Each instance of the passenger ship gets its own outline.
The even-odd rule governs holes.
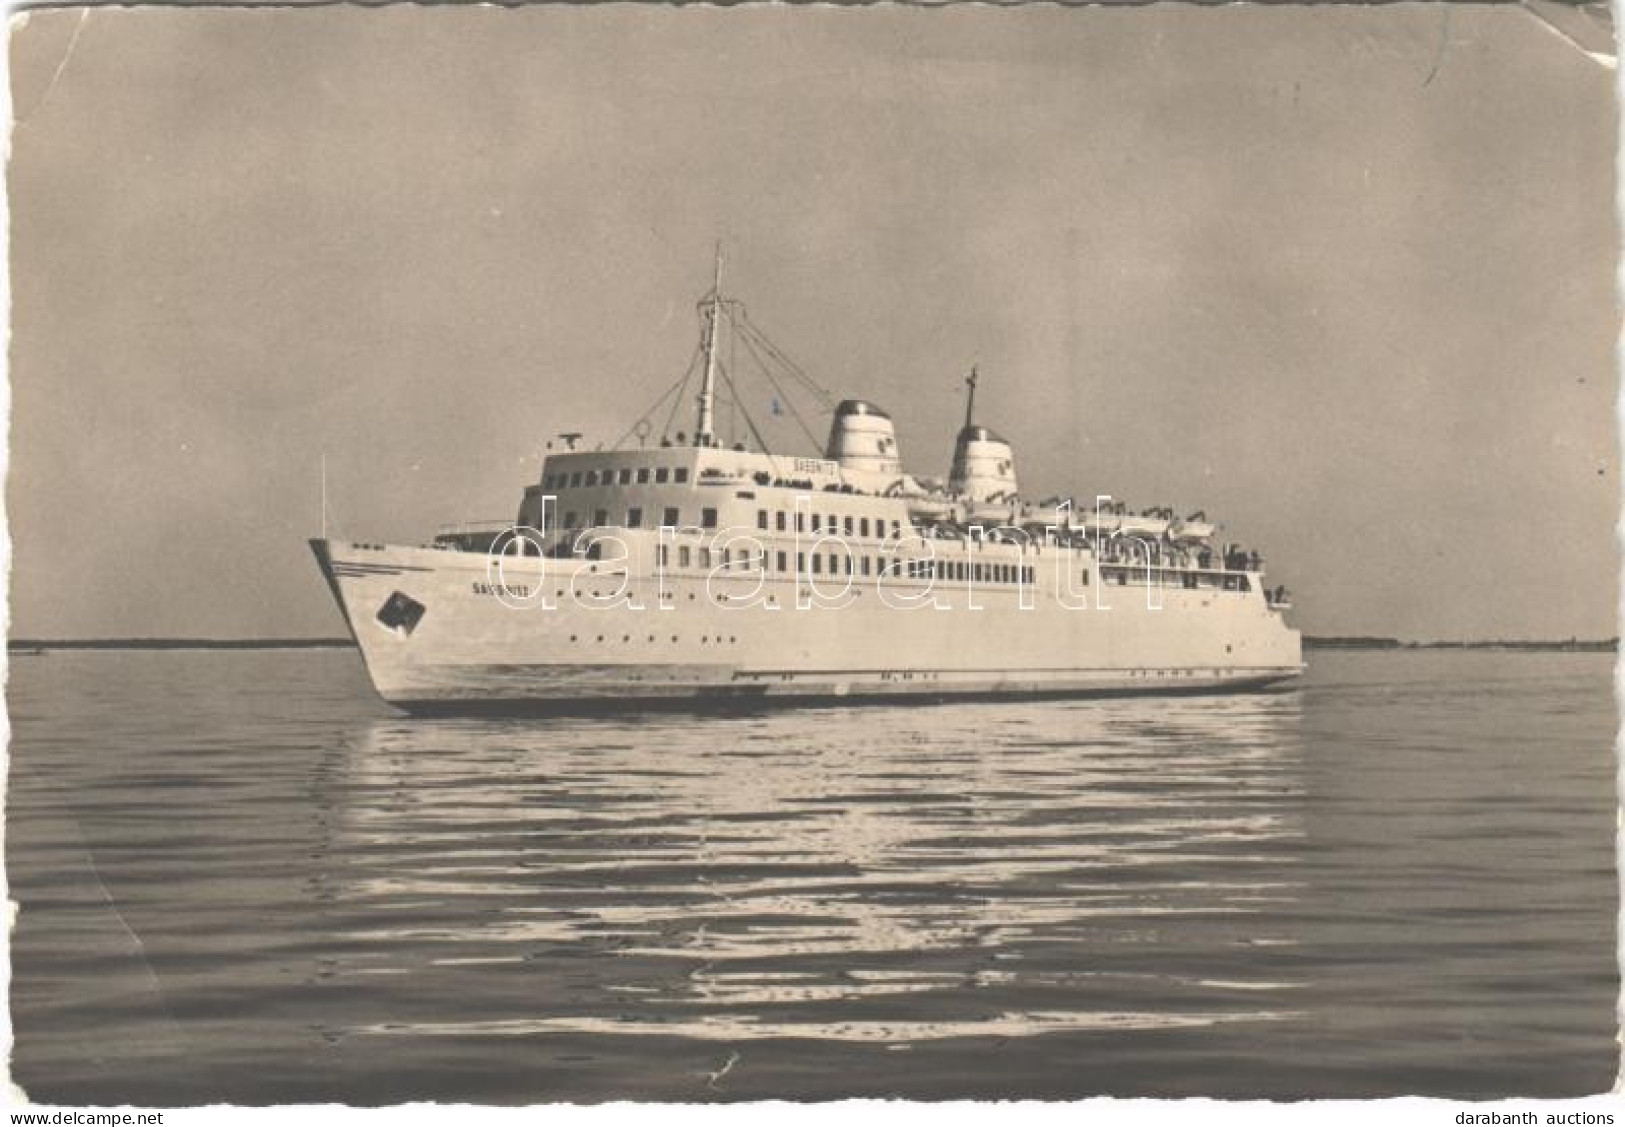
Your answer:
[[[719,281],[699,304],[703,334],[688,374],[669,392],[674,414],[703,360],[694,431],[635,448],[581,451],[578,434],[561,435],[571,448],[545,457],[540,480],[526,488],[514,522],[449,530],[418,546],[316,538],[311,545],[381,697],[409,713],[544,711],[758,702],[904,701],[1246,690],[1285,683],[1302,672],[1300,637],[1285,621],[1285,588],[1266,589],[1261,557],[1218,542],[1204,513],[1180,518],[1169,508],[1133,512],[1109,498],[1025,500],[1019,490],[1013,446],[975,418],[975,371],[946,481],[914,477],[904,469],[891,416],[872,403],[849,398],[836,406],[822,458],[772,453],[761,441],[723,443],[716,433],[718,377],[733,385],[719,342],[727,332],[742,335],[751,352],[809,382],[750,324],[739,302],[723,298]]]

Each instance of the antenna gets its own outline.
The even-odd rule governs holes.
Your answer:
[[[720,327],[722,259],[720,239],[716,245],[714,288],[710,295],[709,323],[706,344],[706,368],[703,385],[698,400],[699,407],[696,434],[696,446],[710,446],[714,444],[713,426],[714,398],[717,354],[717,339]]]
[[[321,523],[321,536],[324,541],[327,537],[328,509],[327,494],[327,459],[324,451],[320,459],[320,501]]]
[[[965,381],[968,391],[968,395],[966,408],[965,427],[973,426],[974,401],[978,378],[978,368],[974,364]]]

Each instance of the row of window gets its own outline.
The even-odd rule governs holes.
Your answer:
[[[891,559],[844,553],[795,553],[795,575],[853,575],[990,584],[1034,584],[1037,569],[1024,565],[926,559]],[[775,573],[790,574],[790,553],[783,551],[751,554],[745,549],[715,548],[677,545],[677,567],[681,569],[696,567],[708,571],[715,567],[729,568],[742,577],[754,574],[765,564]],[[660,565],[669,565],[669,546],[661,545]],[[1083,584],[1088,585],[1089,574],[1086,568],[1082,574]]]
[[[853,537],[867,538],[871,536],[871,518],[846,516],[840,519],[832,513],[826,517],[816,512],[808,513],[797,511],[792,514],[780,509],[772,513],[760,508],[757,512],[757,528],[764,531],[772,530],[782,532],[790,531],[792,516],[794,531],[835,534]],[[884,518],[875,518],[872,526],[874,538],[901,538],[901,522],[895,519],[888,523]]]
[[[544,489],[557,489],[587,486],[619,484],[623,485],[648,483],[663,484],[670,482],[684,485],[689,479],[689,468],[645,467],[628,468],[563,472],[545,475],[543,482]]]
[[[1107,566],[1101,568],[1103,582],[1123,586],[1130,585],[1143,586],[1148,585],[1168,587],[1181,587],[1185,589],[1214,588],[1230,591],[1251,591],[1251,584],[1248,575],[1233,573],[1197,572],[1178,569],[1148,569],[1143,566]]]
[[[713,636],[704,634],[700,639],[700,645],[715,644],[737,644],[737,636],[731,635],[724,638],[721,634]],[[622,643],[629,643],[633,641],[633,636],[629,634],[624,634],[621,639]],[[581,635],[573,634],[569,636],[570,642],[574,643],[581,640]],[[606,636],[601,634],[594,639],[596,643],[606,643]],[[650,633],[647,637],[648,642],[653,643],[657,641],[657,636]],[[679,643],[679,635],[671,635],[669,640],[673,643]]]
[[[862,538],[900,538],[902,533],[901,521],[896,519],[888,521],[882,518],[852,517],[837,518],[834,514],[772,512],[760,508],[757,512],[757,528],[762,531],[826,533]],[[643,528],[645,512],[642,507],[628,507],[623,528]],[[660,524],[665,527],[682,527],[681,512],[678,507],[664,507]],[[718,528],[718,509],[706,506],[700,510],[700,528],[713,529]],[[592,510],[591,521],[584,527],[597,527],[609,525],[609,513],[606,508]],[[561,525],[565,530],[578,528],[578,512],[571,510],[564,513]]]
[[[641,507],[627,508],[623,528],[643,528],[644,511]],[[660,525],[674,528],[681,527],[680,510],[675,507],[665,507]],[[701,527],[714,530],[718,524],[718,511],[714,508],[703,508],[701,512]],[[605,526],[609,523],[608,510],[600,508],[593,511],[591,520],[585,527],[591,528]],[[574,511],[565,511],[561,525],[564,530],[575,530],[578,526],[578,514]]]

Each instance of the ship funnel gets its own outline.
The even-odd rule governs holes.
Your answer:
[[[950,490],[974,502],[999,501],[1013,498],[1019,493],[1014,464],[1014,453],[1010,444],[987,427],[971,424],[962,428],[957,438],[950,477]]]
[[[900,456],[892,420],[886,412],[873,404],[858,400],[844,400],[836,408],[826,450],[826,458],[837,462],[842,469],[899,475],[902,471]]]

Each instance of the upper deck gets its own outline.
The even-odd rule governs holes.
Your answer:
[[[776,480],[795,479],[800,487],[820,490],[844,484],[839,464],[826,459],[760,453],[737,448],[663,445],[657,447],[631,450],[555,453],[544,461],[541,481],[532,489],[564,496],[565,491],[599,488],[751,480],[764,486]]]
[[[720,330],[734,323],[735,305],[720,296],[720,283],[700,304],[706,327],[700,356],[706,362],[693,435],[663,433],[656,444],[630,449],[572,449],[547,455],[538,480],[526,488],[515,523],[528,529],[525,550],[558,556],[575,553],[589,530],[628,531],[651,537],[658,530],[759,533],[762,543],[809,533],[866,541],[935,541],[939,549],[1022,553],[1052,548],[1086,552],[1101,565],[1135,565],[1147,572],[1262,572],[1262,557],[1212,543],[1216,529],[1200,511],[1180,519],[1169,506],[1132,512],[1107,496],[1029,501],[1020,494],[1012,444],[974,418],[976,371],[968,377],[965,422],[956,439],[951,467],[945,478],[911,476],[904,467],[894,423],[887,412],[869,401],[824,399],[833,419],[823,458],[781,454],[719,442],[714,411]],[[497,532],[443,534],[437,542],[445,546],[484,551]],[[683,402],[689,374],[655,404]],[[648,413],[633,429],[644,442],[653,430]],[[757,447],[766,445],[762,433],[746,413],[745,421]],[[794,415],[810,439],[805,419]],[[572,445],[580,434],[562,435]]]

